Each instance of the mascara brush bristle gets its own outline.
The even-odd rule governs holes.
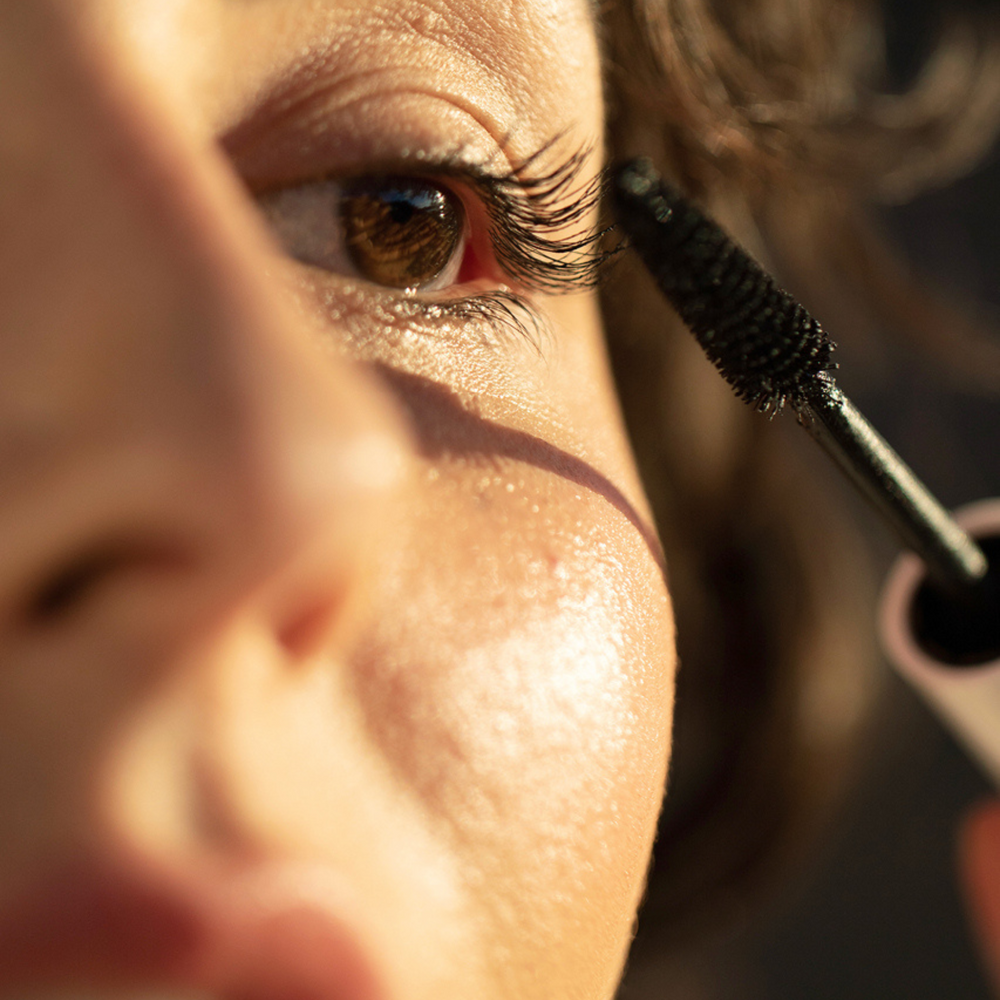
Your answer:
[[[703,350],[741,399],[762,412],[777,413],[787,403],[799,412],[828,385],[824,374],[837,368],[831,357],[835,346],[815,319],[717,225],[659,177],[649,160],[639,159],[615,171],[611,192],[615,211],[631,241],[661,289],[702,346]]]

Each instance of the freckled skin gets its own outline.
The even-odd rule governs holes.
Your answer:
[[[545,332],[540,349],[517,337],[499,338],[473,319],[427,317],[395,306],[376,287],[283,259],[248,189],[361,169],[377,154],[460,148],[522,159],[558,135],[552,159],[600,141],[602,115],[597,47],[584,2],[268,0],[15,0],[0,6],[0,414],[0,896],[0,921],[25,888],[63,868],[100,871],[166,872],[196,883],[211,873],[306,868],[317,896],[335,882],[339,907],[390,1000],[607,1000],[615,990],[645,874],[667,759],[674,668],[671,618],[657,546],[618,415],[592,293],[531,297]],[[88,972],[91,990],[156,987],[102,953]],[[0,947],[0,997],[11,990]]]

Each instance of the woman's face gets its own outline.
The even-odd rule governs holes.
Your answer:
[[[673,671],[671,621],[657,549],[615,406],[585,254],[565,247],[594,221],[582,192],[600,169],[602,105],[595,31],[586,0],[6,0],[0,17],[0,994],[217,996],[229,1000],[454,1000],[606,998],[614,991],[644,876],[666,761]]]

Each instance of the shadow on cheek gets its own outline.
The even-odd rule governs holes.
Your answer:
[[[655,532],[618,488],[605,476],[591,465],[534,435],[507,427],[468,411],[450,388],[425,377],[396,370],[377,363],[374,368],[396,394],[409,413],[420,451],[424,457],[435,458],[445,455],[475,455],[516,460],[549,472],[601,496],[625,517],[639,533],[661,573],[665,573],[664,555]]]

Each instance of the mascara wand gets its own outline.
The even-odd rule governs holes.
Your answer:
[[[957,593],[967,591],[985,576],[988,564],[982,551],[843,394],[833,379],[833,344],[817,321],[741,248],[695,206],[661,179],[648,160],[638,160],[624,166],[614,175],[613,200],[620,223],[661,289],[739,398],[770,415],[790,406],[808,431],[892,525],[905,543],[922,557],[935,581]]]
[[[739,398],[771,416],[787,407],[919,557],[903,556],[885,591],[882,620],[883,643],[898,668],[923,692],[1000,784],[1000,501],[971,507],[963,517],[982,542],[982,546],[951,516],[851,403],[834,381],[833,343],[816,320],[714,222],[662,179],[647,159],[627,163],[613,172],[610,195],[617,220],[659,287]]]

